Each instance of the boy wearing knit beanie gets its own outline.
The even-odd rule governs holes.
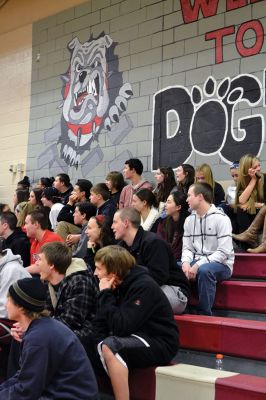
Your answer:
[[[59,398],[72,400],[97,399],[97,383],[91,365],[81,344],[72,331],[60,322],[44,315],[46,296],[46,289],[43,283],[37,279],[25,278],[17,281],[10,286],[6,306],[9,319],[17,321],[24,332],[21,349],[20,368],[14,376],[0,385],[0,400],[15,400],[22,399],[26,400],[49,399],[55,399]]]

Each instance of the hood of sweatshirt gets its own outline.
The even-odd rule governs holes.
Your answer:
[[[210,215],[215,214],[225,215],[224,211],[223,210],[223,209],[218,207],[213,204],[212,203],[209,209],[206,214],[205,214],[201,216],[197,215],[196,211],[194,209],[191,213],[192,216],[193,214],[199,217],[199,218],[202,217],[200,218],[205,218]]]
[[[66,277],[78,272],[84,271],[88,270],[87,266],[84,260],[80,258],[72,258],[72,261],[69,267],[67,268],[66,273]]]
[[[192,210],[190,218],[195,221],[194,222],[193,225],[194,225],[193,232],[193,242],[197,223],[197,221],[201,220],[202,222],[202,232],[205,237],[206,233],[206,229],[208,218],[213,216],[216,215],[225,215],[224,211],[220,208],[217,208],[213,203],[207,212],[207,213],[201,216],[196,213],[196,211]]]
[[[23,266],[22,260],[20,255],[14,255],[11,249],[5,249],[7,250],[3,250],[2,257],[0,259],[0,269],[6,264],[9,262],[17,261],[18,262]]]

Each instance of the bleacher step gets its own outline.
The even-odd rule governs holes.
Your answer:
[[[180,331],[180,344],[182,348],[218,353],[226,354],[239,357],[250,358],[266,361],[266,322],[262,321],[256,321],[219,317],[212,317],[201,315],[193,315],[185,314],[183,315],[176,315],[174,317]]]
[[[266,304],[265,300],[266,296],[266,282],[238,281],[230,280],[228,281],[223,281],[217,284],[217,288],[214,306],[216,308],[251,312],[266,313]],[[190,300],[190,304],[194,306],[198,303],[197,292],[196,285],[192,285],[192,296]]]
[[[253,278],[266,279],[266,254],[260,254],[240,253],[236,253],[235,256],[235,260],[233,272],[233,277],[238,278]]]
[[[263,361],[224,355],[224,361],[223,359],[224,366],[224,370],[228,370],[233,372],[266,378],[266,371],[265,362]],[[205,352],[194,350],[184,349],[180,349],[178,353],[175,357],[173,361],[175,363],[180,363],[215,369],[215,361],[216,353]]]
[[[257,313],[245,312],[229,310],[215,309],[213,309],[213,315],[219,317],[231,318],[242,319],[260,321],[265,321],[266,323],[266,312],[265,314],[261,313]]]
[[[223,371],[200,367],[193,366],[181,363],[173,366],[163,367],[156,368],[156,400],[175,400],[178,398],[183,398],[187,400],[227,400],[231,399],[238,400],[264,400],[266,397],[266,379],[254,376],[235,373],[231,371]]]

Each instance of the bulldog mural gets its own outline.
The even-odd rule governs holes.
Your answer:
[[[123,83],[122,74],[118,69],[118,56],[114,54],[115,44],[109,35],[103,33],[97,38],[91,38],[82,44],[76,36],[68,43],[67,47],[71,54],[69,67],[66,73],[61,76],[63,82],[62,95],[63,101],[59,107],[62,108],[61,122],[46,132],[44,138],[45,143],[49,144],[53,141],[53,145],[38,157],[38,167],[42,168],[48,161],[51,165],[51,154],[56,162],[56,167],[62,166],[76,167],[87,162],[91,158],[95,161],[95,154],[90,157],[89,153],[85,158],[81,159],[84,152],[90,150],[92,141],[97,139],[99,134],[104,130],[114,133],[115,138],[110,140],[116,145],[132,128],[131,120],[125,113],[129,99],[133,94],[130,83]],[[102,152],[98,147],[97,152],[98,162],[101,162]]]
[[[72,52],[69,69],[66,74],[62,76],[64,82],[61,127],[61,135],[59,139],[61,146],[61,157],[71,165],[78,165],[80,161],[80,155],[89,148],[91,142],[96,135],[100,133],[103,128],[110,130],[112,124],[118,123],[120,115],[127,109],[127,100],[133,95],[130,83],[122,84],[122,75],[113,70],[115,59],[112,51],[109,52],[109,64],[106,50],[111,48],[113,41],[108,35],[103,35],[97,39],[91,39],[84,43],[80,43],[79,38],[74,38],[68,45],[68,49]]]

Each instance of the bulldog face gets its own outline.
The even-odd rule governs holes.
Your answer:
[[[62,96],[63,96],[61,121],[61,134],[57,141],[61,146],[61,157],[68,165],[77,167],[80,163],[82,154],[89,149],[93,140],[97,140],[97,138],[103,129],[110,130],[113,125],[119,125],[120,116],[126,111],[128,101],[133,94],[130,83],[123,84],[122,73],[117,70],[118,66],[118,56],[114,54],[114,49],[113,40],[108,36],[103,33],[96,39],[90,38],[87,42],[82,43],[75,37],[68,45],[71,54],[69,67],[67,73],[60,76],[63,81]],[[107,63],[110,62],[109,68]]]
[[[65,88],[65,97],[63,107],[63,114],[65,121],[71,124],[85,124],[92,123],[92,130],[98,126],[101,119],[107,111],[109,104],[107,71],[106,48],[110,47],[112,43],[112,39],[107,35],[97,39],[88,41],[83,44],[76,38],[71,41],[68,46],[72,53],[70,65],[69,78]]]

